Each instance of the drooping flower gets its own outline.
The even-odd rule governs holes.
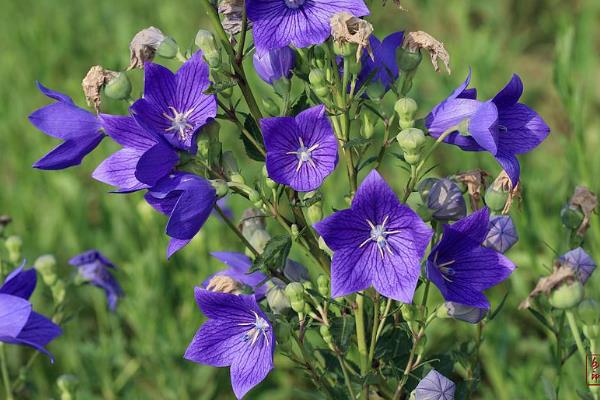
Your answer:
[[[469,323],[476,324],[482,320],[487,314],[490,308],[473,307],[458,303],[454,302],[447,302],[443,305],[449,317]]]
[[[266,151],[266,166],[269,177],[277,183],[290,186],[295,190],[305,192],[317,189],[328,175],[334,170],[338,160],[337,149],[337,141],[323,105],[319,105],[305,110],[295,117],[286,117],[264,118],[260,120]]]
[[[146,130],[164,138],[175,148],[195,154],[197,149],[196,137],[200,129],[216,116],[217,106],[215,96],[202,93],[210,86],[209,75],[209,68],[202,56],[202,52],[198,51],[187,61],[183,64],[176,74],[161,65],[153,63],[146,63],[144,70],[144,97],[136,101],[131,107],[131,112],[138,123]]]
[[[70,97],[61,93],[48,89],[38,82],[38,87],[43,94],[57,101],[33,112],[29,117],[29,121],[38,129],[50,136],[63,140],[61,144],[33,164],[33,167],[46,170],[57,170],[79,165],[84,157],[96,148],[105,136],[101,129],[100,123],[95,115],[77,106]]]
[[[37,276],[34,269],[23,271],[24,263],[11,273],[0,288],[0,342],[28,346],[47,355],[53,360],[52,356],[44,347],[63,332],[60,327],[44,316],[33,311],[29,300],[35,288],[37,281]]]
[[[202,285],[206,289],[214,276],[225,276],[233,278],[237,282],[245,286],[249,289],[249,293],[253,293],[256,297],[260,301],[265,295],[268,289],[266,282],[268,278],[266,275],[258,271],[248,274],[253,262],[245,255],[241,253],[227,252],[214,252],[210,254],[230,268],[218,272],[209,277]]]
[[[564,264],[568,265],[574,270],[578,280],[584,285],[588,279],[594,271],[596,267],[596,264],[590,255],[585,252],[580,246],[578,248],[571,250],[560,257],[560,261]]]
[[[108,307],[111,311],[115,311],[119,297],[122,297],[123,291],[118,282],[111,271],[116,269],[115,265],[101,253],[97,250],[89,250],[75,256],[69,260],[69,264],[77,268],[79,276],[82,280],[104,290],[107,298]]]
[[[493,250],[482,246],[488,232],[489,211],[486,207],[451,225],[444,225],[443,237],[432,250],[427,261],[427,273],[429,278],[438,288],[446,301],[451,301],[474,307],[489,308],[490,304],[482,291],[494,286],[506,279],[516,267],[508,258]]]
[[[216,191],[209,181],[196,175],[182,172],[176,172],[162,179],[145,194],[146,201],[155,209],[165,215],[169,216],[166,232],[171,238],[167,251],[167,258],[176,252],[188,244],[197,233],[208,218],[216,201]]]
[[[256,51],[253,57],[253,64],[256,71],[260,78],[267,83],[271,84],[283,78],[290,79],[295,62],[295,53],[290,47],[286,46],[281,48],[268,50],[269,51]]]
[[[466,202],[460,189],[456,183],[449,179],[444,178],[434,181],[430,188],[427,197],[427,207],[433,211],[432,217],[441,221],[449,221],[458,220],[466,216]]]
[[[372,171],[361,184],[352,202],[351,208],[336,212],[314,226],[333,252],[331,272],[331,287],[332,297],[338,297],[366,289],[372,285],[382,295],[406,303],[411,303],[420,273],[420,263],[433,232],[409,207],[401,203],[393,191],[376,171]]]
[[[550,130],[542,118],[534,111],[525,105],[518,102],[523,92],[523,85],[519,76],[515,74],[506,86],[492,99],[484,102],[476,100],[477,94],[476,89],[467,89],[470,81],[470,71],[465,82],[454,91],[448,98],[436,106],[428,116],[426,120],[426,125],[432,137],[437,138],[447,131],[453,131],[444,141],[455,145],[466,151],[488,151],[493,155],[510,177],[514,187],[519,182],[520,168],[516,155],[529,152],[539,145],[548,135]]]
[[[117,116],[102,114],[100,118],[102,125],[109,136],[123,147],[102,162],[93,173],[92,177],[101,182],[118,187],[117,192],[130,192],[151,187],[172,171],[179,160],[178,152],[162,137],[149,132],[140,126],[132,116]]]
[[[328,0],[248,0],[246,4],[248,17],[253,23],[253,31],[255,44],[258,50],[268,50],[291,45],[302,48],[323,43],[331,34],[330,20],[333,15],[340,12],[349,12],[358,17],[369,15],[369,11],[363,0],[341,0],[333,2]]]
[[[399,70],[396,59],[396,53],[398,48],[402,45],[404,32],[397,32],[389,35],[381,41],[373,35],[370,36],[370,45],[373,54],[373,58],[367,53],[363,54],[361,61],[361,70],[357,78],[357,90],[366,83],[371,84],[377,84],[383,86],[385,93],[390,89],[393,84],[399,77]]]
[[[499,252],[504,253],[510,249],[519,239],[515,226],[511,217],[507,215],[501,215],[497,216],[491,216],[489,224],[489,231],[483,244],[483,246],[490,248]]]
[[[196,301],[200,309],[208,318],[198,331],[186,351],[184,358],[194,362],[217,367],[230,367],[231,383],[235,396],[239,399],[243,398],[247,392],[262,381],[273,368],[273,357],[275,346],[275,337],[272,326],[252,295],[237,295],[225,293],[215,293],[196,287],[195,292]]]
[[[433,368],[418,384],[415,390],[415,400],[454,400],[455,384],[450,380],[438,372]]]

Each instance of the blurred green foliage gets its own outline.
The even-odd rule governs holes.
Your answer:
[[[90,178],[90,172],[117,147],[107,141],[78,168],[58,173],[33,170],[30,165],[57,143],[34,129],[25,117],[48,101],[35,88],[35,80],[72,96],[80,104],[84,103],[80,82],[90,66],[98,64],[117,71],[128,66],[128,42],[137,31],[153,24],[174,37],[184,48],[192,45],[197,28],[208,28],[198,2],[191,0],[158,1],[154,0],[5,0],[0,15],[0,120],[2,124],[0,139],[0,212],[14,217],[11,232],[23,236],[26,256],[32,262],[38,254],[51,253],[57,255],[63,276],[72,273],[65,260],[87,248],[99,248],[120,266],[118,277],[126,293],[115,315],[108,314],[101,291],[86,286],[70,293],[74,318],[64,325],[65,335],[49,346],[58,361],[53,365],[40,357],[33,370],[26,395],[34,399],[56,396],[56,378],[65,372],[79,378],[82,399],[232,399],[227,372],[185,362],[181,356],[203,318],[193,302],[193,287],[219,266],[208,252],[241,250],[241,246],[216,218],[212,218],[191,245],[169,262],[165,260],[164,218],[143,206],[141,194],[123,195],[106,194],[108,188]],[[533,153],[522,157],[523,200],[514,216],[521,239],[509,255],[520,266],[508,282],[492,291],[493,307],[510,291],[509,300],[497,318],[488,326],[482,347],[483,381],[477,398],[533,399],[550,397],[558,380],[550,363],[551,338],[529,313],[517,310],[517,305],[532,288],[538,277],[549,270],[554,256],[566,249],[566,231],[560,226],[559,211],[577,184],[585,184],[600,192],[600,134],[600,82],[597,77],[600,46],[600,3],[595,0],[542,0],[518,1],[413,0],[401,2],[409,11],[399,12],[391,2],[371,1],[372,21],[378,36],[398,30],[425,30],[444,42],[452,57],[452,75],[437,74],[426,64],[419,70],[411,95],[418,101],[422,116],[465,78],[468,66],[473,67],[473,84],[485,99],[498,91],[515,71],[525,82],[524,102],[537,110],[552,127],[552,136]],[[276,359],[277,371],[249,397],[255,399],[309,398],[307,384],[286,358]],[[467,154],[445,145],[438,153],[439,175],[480,167],[496,175],[500,169],[489,155]],[[428,350],[433,355],[475,337],[474,327],[446,320],[434,322]],[[577,399],[576,389],[584,387],[584,366],[573,357],[563,370],[560,398]],[[600,260],[600,222],[595,217],[586,245],[596,260]],[[386,161],[385,172],[399,190],[407,178],[391,156]],[[12,371],[31,355],[29,350],[10,349]],[[346,181],[336,174],[326,182],[329,193],[340,193]],[[223,133],[227,145],[240,148],[238,134],[230,125]],[[48,306],[49,294],[39,289],[33,301],[42,310]],[[242,169],[257,172],[258,164],[239,154]],[[125,113],[126,105],[107,102],[106,112]],[[588,294],[598,292],[600,277],[594,276],[588,284]],[[238,218],[245,204],[236,200],[231,203]],[[343,205],[343,199],[325,199],[328,207]],[[267,87],[254,77],[251,83],[262,91]],[[130,73],[140,89],[140,72]],[[309,261],[300,254],[294,254],[294,258]]]

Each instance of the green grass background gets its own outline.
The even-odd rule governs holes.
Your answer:
[[[24,255],[32,261],[42,253],[56,254],[63,277],[72,272],[65,260],[87,248],[99,248],[119,265],[118,277],[126,293],[115,314],[108,314],[101,291],[87,286],[68,293],[75,317],[64,326],[65,334],[49,346],[58,361],[53,365],[41,357],[33,369],[26,396],[35,399],[57,397],[56,378],[65,372],[79,377],[82,399],[232,399],[227,370],[207,368],[184,361],[181,356],[202,319],[193,299],[193,287],[220,265],[208,256],[209,251],[242,250],[234,236],[213,217],[195,240],[169,263],[165,259],[164,218],[143,207],[141,193],[125,196],[107,194],[108,188],[89,177],[96,165],[118,147],[106,141],[78,168],[60,172],[45,172],[32,169],[31,164],[57,143],[30,126],[26,115],[48,102],[35,88],[35,79],[84,103],[79,83],[91,65],[99,64],[118,71],[128,64],[128,42],[137,31],[153,24],[174,37],[183,46],[191,46],[196,30],[207,25],[197,0],[4,0],[0,16],[0,212],[15,218],[10,231],[24,238]],[[504,311],[487,328],[482,350],[485,377],[477,398],[526,399],[545,398],[557,380],[549,359],[551,340],[530,314],[516,309],[538,277],[550,268],[555,249],[564,252],[566,231],[560,226],[559,212],[577,183],[600,189],[599,81],[598,70],[600,3],[594,0],[526,0],[487,1],[467,0],[403,0],[407,12],[373,1],[371,20],[378,36],[400,30],[425,30],[444,42],[452,57],[453,75],[435,74],[428,64],[421,68],[411,95],[420,103],[422,116],[465,78],[469,65],[474,71],[473,83],[485,99],[499,90],[515,71],[525,82],[524,102],[537,110],[552,128],[552,136],[531,154],[522,157],[523,201],[514,215],[522,239],[509,255],[519,266],[510,281],[491,291],[494,306],[508,289],[511,295]],[[257,399],[309,398],[300,392],[308,387],[300,372],[282,358],[278,358],[276,372],[248,398]],[[465,154],[447,145],[437,152],[440,176],[480,166],[495,174],[500,170],[489,155]],[[474,336],[474,327],[449,321],[434,322],[428,344],[433,354]],[[560,398],[577,398],[576,391],[584,389],[584,365],[574,356],[564,368]],[[600,261],[600,223],[595,217],[585,246]],[[406,176],[390,157],[384,172],[397,190],[403,187]],[[50,310],[48,290],[41,285],[33,301],[40,310]],[[11,369],[15,373],[30,350],[10,349]],[[330,193],[345,189],[343,175],[336,174],[326,182]],[[238,134],[230,126],[222,132],[227,144],[240,148]],[[597,298],[600,276],[592,276],[586,293]],[[256,171],[258,165],[239,154],[242,168]],[[123,104],[107,103],[107,112],[122,113],[126,108]],[[245,204],[233,201],[238,218]],[[264,89],[265,85],[253,78],[254,87]],[[341,201],[327,198],[327,204],[337,204]]]

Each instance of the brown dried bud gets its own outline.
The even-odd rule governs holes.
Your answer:
[[[436,72],[439,72],[438,60],[443,62],[443,63],[449,75],[451,72],[450,65],[450,55],[444,47],[443,43],[437,40],[429,34],[423,31],[409,32],[404,41],[403,47],[409,51],[414,52],[424,49],[429,52],[430,58]]]
[[[356,53],[356,61],[359,62],[362,55],[363,49],[367,49],[371,57],[373,57],[372,50],[370,46],[369,38],[373,31],[373,26],[365,20],[358,18],[347,12],[341,12],[336,14],[331,18],[330,23],[332,30],[332,36],[334,41],[341,45],[348,44],[356,44],[358,47]]]
[[[472,210],[477,210],[482,197],[482,193],[484,193],[486,189],[486,180],[490,175],[486,171],[477,169],[478,170],[469,171],[456,175],[455,179],[462,184],[466,185],[468,194],[470,198]]]
[[[157,28],[153,27],[149,27],[137,33],[133,38],[130,44],[130,63],[128,70],[136,68],[143,68],[145,62],[149,62],[153,60],[158,48],[167,37]]]
[[[239,282],[228,276],[222,275],[215,275],[209,282],[206,289],[213,292],[235,294],[240,294],[243,292],[241,290],[242,286]]]
[[[97,113],[100,111],[101,101],[101,90],[103,86],[116,77],[119,73],[105,69],[101,66],[97,65],[91,68],[83,80],[82,85],[85,97],[88,105],[94,108]]]
[[[552,290],[564,284],[570,284],[576,281],[577,279],[575,271],[568,263],[563,264],[557,259],[554,264],[553,272],[548,276],[540,278],[535,288],[530,293],[525,300],[520,303],[519,309],[528,309],[531,305],[531,301],[536,297],[541,294],[549,295]]]
[[[597,196],[587,188],[583,186],[577,186],[569,202],[570,205],[574,207],[579,207],[584,216],[580,226],[577,230],[577,234],[583,237],[589,228],[591,215],[597,207],[598,203]]]
[[[244,0],[221,0],[218,6],[218,11],[223,17],[221,23],[225,31],[231,36],[233,36],[241,32],[243,23]],[[251,21],[248,21],[248,29],[251,25]]]

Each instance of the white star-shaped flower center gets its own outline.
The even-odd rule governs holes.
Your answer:
[[[382,258],[385,256],[384,250],[388,252],[391,256],[394,254],[391,246],[389,245],[388,240],[389,235],[397,234],[401,232],[401,230],[394,230],[390,231],[386,230],[386,225],[390,216],[385,216],[381,224],[376,224],[371,221],[367,219],[366,221],[370,228],[370,233],[368,238],[360,244],[359,248],[363,247],[370,242],[375,242]]]
[[[169,109],[172,113],[172,116],[166,113],[162,114],[170,121],[171,125],[170,127],[165,129],[168,132],[174,132],[177,136],[179,140],[185,141],[188,139],[191,132],[194,126],[189,122],[189,116],[193,113],[194,109],[193,108],[184,112],[179,112],[173,107],[169,107]]]
[[[269,339],[267,333],[270,329],[270,326],[266,320],[258,315],[255,311],[253,313],[255,317],[255,321],[246,323],[241,323],[237,325],[242,326],[247,326],[251,328],[248,331],[242,335],[242,340],[245,342],[251,341],[251,345],[253,346],[261,335],[265,338],[267,345],[269,344]]]
[[[302,165],[307,162],[314,168],[317,166],[312,158],[312,152],[318,148],[319,144],[317,143],[307,148],[304,143],[302,137],[299,137],[299,147],[296,151],[292,151],[285,153],[291,155],[296,155],[298,162],[296,170],[297,173],[301,169]]]

